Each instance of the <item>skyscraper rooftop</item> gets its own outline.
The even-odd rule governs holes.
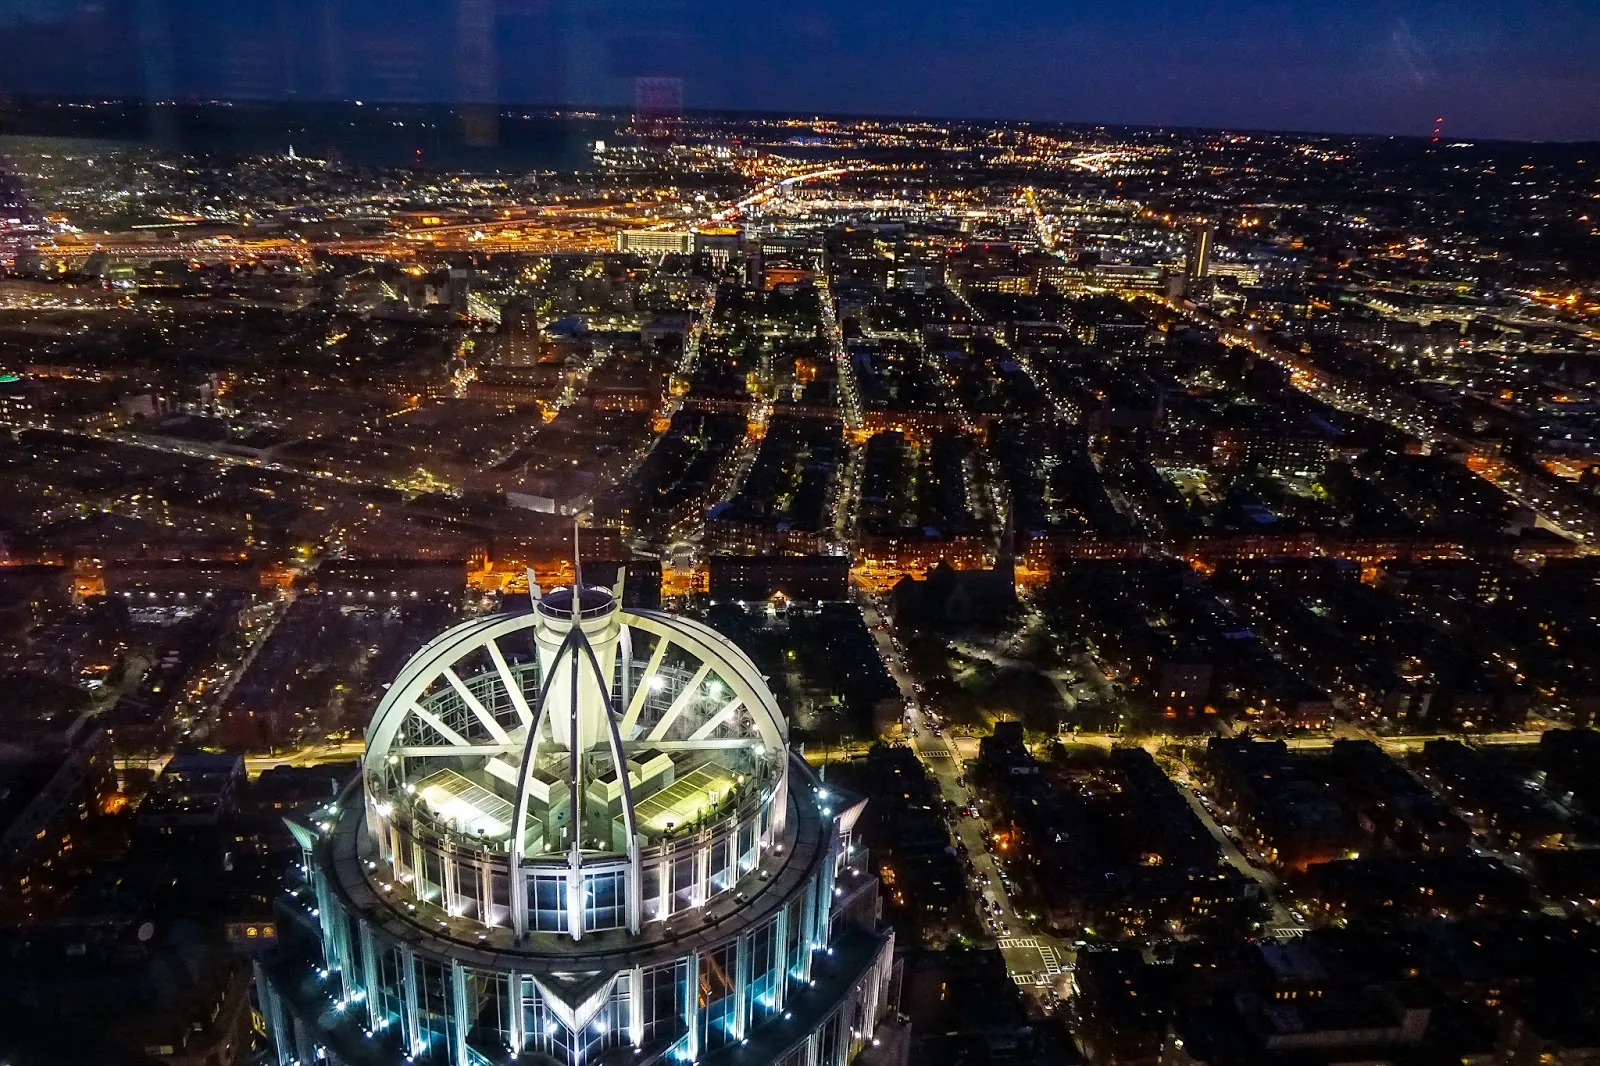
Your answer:
[[[299,920],[259,976],[278,1063],[419,1061],[464,1064],[508,1062],[529,1052],[560,1063],[694,1061],[844,1063],[866,1043],[886,1005],[893,936],[879,927],[876,885],[851,834],[863,804],[832,792],[788,751],[787,727],[761,675],[739,648],[699,622],[661,612],[622,610],[620,590],[580,585],[535,595],[532,610],[481,617],[448,630],[417,653],[390,685],[369,727],[361,776],[310,825],[294,825],[305,852],[305,885],[288,906]]]

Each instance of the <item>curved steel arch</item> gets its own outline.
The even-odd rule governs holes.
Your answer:
[[[537,616],[532,612],[507,612],[488,616],[457,625],[439,635],[411,658],[388,688],[369,725],[362,765],[364,774],[381,769],[401,725],[412,712],[412,705],[442,674],[444,668],[451,666],[472,652],[503,636],[535,625]]]
[[[712,662],[727,669],[716,671],[734,690],[751,714],[764,745],[776,752],[787,750],[787,726],[773,696],[752,661],[734,643],[704,624],[678,616],[652,611],[634,611],[621,614],[624,624],[667,640],[694,655],[703,662]]]

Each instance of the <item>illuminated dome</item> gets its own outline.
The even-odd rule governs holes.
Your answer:
[[[258,993],[280,1065],[429,1062],[466,1066],[532,1061],[558,1064],[683,1062],[842,1066],[866,1045],[887,1008],[894,937],[879,922],[877,885],[852,834],[863,804],[829,790],[788,747],[786,726],[758,670],[732,643],[698,622],[661,612],[623,610],[620,591],[580,585],[535,596],[531,610],[483,617],[452,628],[418,651],[388,688],[369,727],[360,776],[310,824],[290,823],[304,850],[304,885],[287,904],[277,947],[258,969]]]
[[[711,827],[725,834],[743,870],[784,826],[787,729],[759,672],[739,649],[703,624],[657,612],[625,612],[613,590],[557,590],[537,600],[534,612],[490,616],[454,627],[416,654],[389,689],[370,726],[363,768],[369,830],[388,845],[384,850],[457,916],[518,931],[560,931],[579,939],[587,931],[623,927],[637,933],[646,921],[666,919],[677,907],[661,893],[663,863],[676,841]],[[466,853],[517,874],[563,878],[590,870],[627,875],[590,914],[571,896],[565,913],[551,913],[536,891],[500,899],[477,883],[428,878],[429,858]],[[702,903],[731,886],[738,873],[728,861],[695,882],[685,902]],[[408,861],[413,847],[424,852],[423,862]]]

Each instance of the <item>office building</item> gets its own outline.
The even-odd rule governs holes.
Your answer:
[[[1185,275],[1190,282],[1209,277],[1214,231],[1209,225],[1201,223],[1191,227],[1188,234]]]
[[[542,338],[534,301],[524,297],[516,297],[506,303],[501,310],[501,335],[497,364],[509,366],[533,366],[538,363]]]
[[[689,231],[624,230],[617,233],[617,251],[652,256],[670,254],[690,255],[694,253],[696,244],[694,233]]]
[[[305,852],[306,888],[288,905],[279,949],[259,964],[260,1002],[279,1066],[323,1060],[332,1063],[676,1063],[841,1066],[868,1045],[889,1004],[894,936],[879,924],[877,885],[853,836],[864,804],[825,786],[788,748],[788,728],[754,664],[730,642],[701,623],[655,611],[623,609],[621,591],[581,585],[535,596],[534,610],[479,617],[445,632],[413,657],[390,686],[369,727],[360,776],[310,824],[293,826]]]

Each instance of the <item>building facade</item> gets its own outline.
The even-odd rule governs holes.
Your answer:
[[[369,728],[361,777],[309,825],[291,825],[304,848],[304,884],[285,905],[281,946],[258,966],[261,1005],[280,1065],[365,1062],[491,1063],[733,1063],[841,1066],[869,1044],[888,1006],[894,938],[879,922],[877,886],[852,830],[864,804],[835,793],[789,753],[786,726],[756,667],[731,643],[698,622],[657,612],[623,610],[620,591],[580,586],[535,597],[534,611],[481,617],[448,631],[415,655],[391,685]]]
[[[688,231],[641,230],[619,230],[616,236],[616,247],[619,252],[630,252],[646,255],[676,254],[689,255],[695,253],[695,233]]]

